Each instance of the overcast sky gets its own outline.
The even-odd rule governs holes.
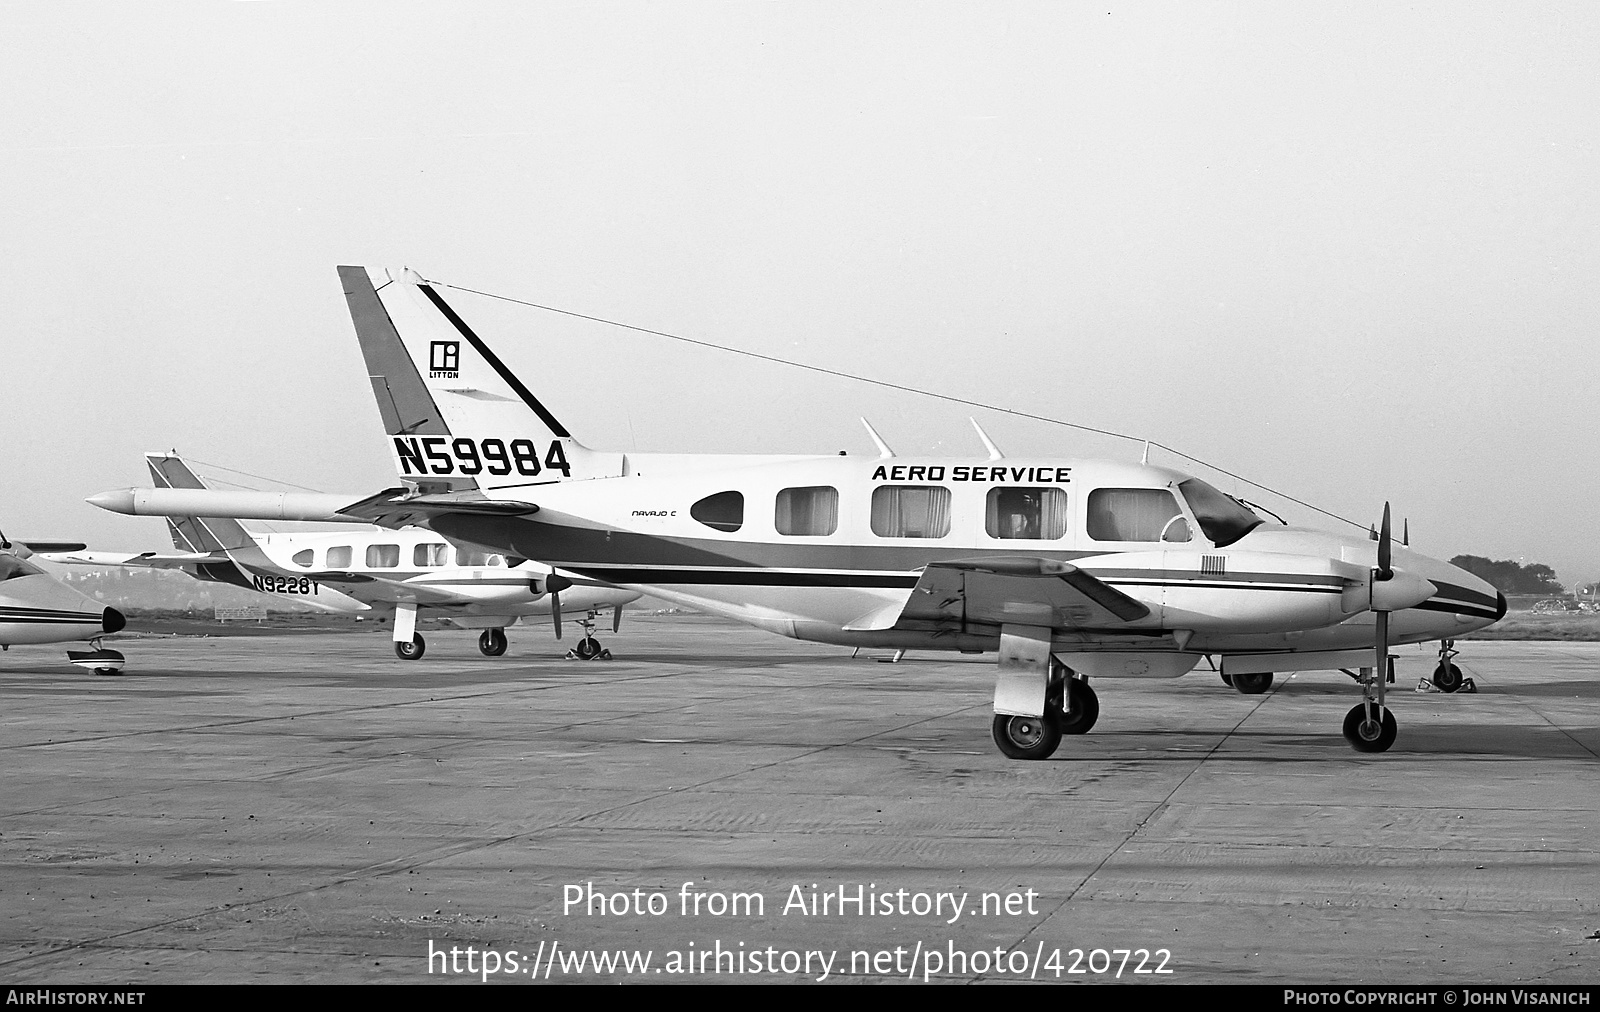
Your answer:
[[[1593,410],[1600,316],[1600,6],[1575,4],[831,4],[9,3],[0,12],[0,233],[5,475],[0,526],[11,537],[78,538],[104,550],[169,548],[160,520],[112,516],[81,502],[95,491],[148,482],[141,452],[161,448],[327,491],[370,492],[395,483],[334,268],[339,263],[412,266],[429,278],[1156,439],[1366,523],[1391,499],[1419,551],[1547,562],[1569,583],[1600,578],[1600,480]],[[773,367],[456,292],[451,300],[585,443],[609,449],[870,453],[856,416],[867,415],[900,453],[980,453],[963,408]],[[978,411],[1007,453],[1137,457],[1140,447]]]

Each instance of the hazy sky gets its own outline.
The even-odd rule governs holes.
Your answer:
[[[1366,522],[1390,499],[1422,552],[1545,561],[1570,583],[1600,578],[1600,540],[1580,518],[1600,516],[1600,432],[1592,419],[1600,328],[1600,6],[1575,4],[827,4],[9,3],[0,9],[0,233],[5,475],[0,525],[9,536],[83,539],[104,550],[169,548],[160,520],[116,517],[81,502],[104,488],[147,483],[141,452],[159,447],[323,490],[366,493],[395,483],[334,268],[339,263],[411,266],[433,279],[1150,437]],[[871,452],[855,417],[866,414],[900,452],[979,453],[961,408],[729,357],[460,294],[455,304],[585,443],[613,449]],[[1137,456],[1139,448],[1046,425],[978,413],[1008,453]]]

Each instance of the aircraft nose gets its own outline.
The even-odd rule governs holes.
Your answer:
[[[1497,592],[1497,599],[1496,622],[1504,617],[1508,610],[1508,604],[1505,595],[1501,592]]]
[[[103,631],[107,634],[115,633],[126,627],[126,621],[125,616],[115,608],[106,607],[103,614]]]

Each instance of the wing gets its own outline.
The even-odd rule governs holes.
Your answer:
[[[310,572],[305,575],[316,581],[337,588],[364,601],[394,603],[416,604],[434,607],[458,606],[481,603],[472,598],[443,588],[421,583],[414,583],[349,572]]]
[[[402,487],[386,490],[339,509],[340,516],[359,519],[380,526],[393,529],[409,526],[424,526],[433,516],[449,513],[464,513],[495,516],[521,516],[538,512],[539,506],[530,503],[488,499],[480,492],[417,495]]]
[[[953,630],[972,625],[1027,625],[1054,628],[1120,628],[1151,615],[1149,607],[1069,563],[1049,559],[1008,557],[940,562],[927,565],[905,604],[876,611],[845,628],[852,631],[932,628]]]

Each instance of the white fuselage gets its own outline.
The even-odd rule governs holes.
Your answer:
[[[361,608],[385,610],[402,603],[442,609],[465,625],[509,624],[521,616],[549,615],[552,606],[543,583],[550,568],[526,561],[510,567],[504,555],[457,548],[435,533],[424,529],[372,530],[354,529],[338,532],[255,535],[258,553],[234,552],[235,560],[250,573],[255,590],[323,606],[350,598]],[[562,592],[562,607],[569,613],[615,606],[637,598],[636,592],[579,584]]]
[[[929,563],[986,559],[1045,559],[1069,562],[1150,608],[1148,616],[1131,622],[1084,624],[1069,613],[1015,615],[1016,623],[1053,627],[1057,650],[1209,653],[1343,650],[1374,645],[1374,619],[1366,594],[1378,546],[1365,535],[1347,536],[1264,523],[1220,547],[1179,486],[1190,478],[1167,469],[1099,460],[863,458],[845,456],[742,459],[629,456],[622,476],[566,481],[502,494],[510,500],[522,494],[539,505],[538,513],[518,518],[448,515],[432,526],[452,538],[532,557],[573,573],[650,593],[794,637],[845,644],[972,650],[996,649],[1000,621],[884,624],[880,616],[913,611],[912,589]],[[1438,592],[1391,614],[1390,641],[1400,643],[1449,638],[1491,623],[1503,613],[1503,600],[1491,586],[1458,568],[1395,546],[1394,567],[1433,583]]]

